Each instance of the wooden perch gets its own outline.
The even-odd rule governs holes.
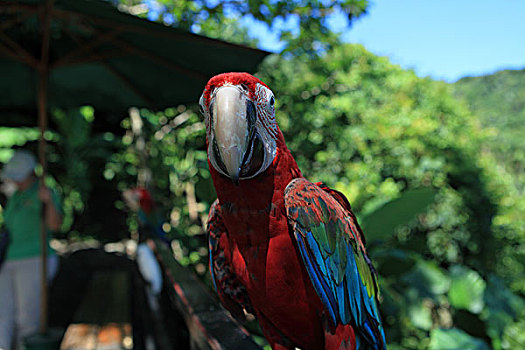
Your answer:
[[[163,242],[150,240],[148,243],[156,255],[161,265],[167,281],[171,284],[173,299],[176,307],[183,316],[190,333],[192,349],[201,349],[250,350],[261,349],[252,339],[247,331],[232,318],[227,311],[222,308],[218,299],[190,270],[182,266],[175,260],[171,251]]]

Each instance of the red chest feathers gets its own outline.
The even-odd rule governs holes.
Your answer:
[[[265,317],[274,321],[280,330],[291,329],[300,337],[314,334],[320,329],[318,314],[322,307],[309,279],[293,240],[289,233],[287,220],[283,210],[279,210],[273,205],[266,208],[250,209],[243,207],[237,207],[233,204],[223,203],[227,206],[222,205],[223,217],[228,232],[231,250],[231,256],[235,272],[245,286],[256,311],[262,313]]]

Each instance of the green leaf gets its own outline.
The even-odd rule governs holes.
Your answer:
[[[380,271],[383,276],[393,276],[405,274],[408,271],[415,265],[416,260],[415,253],[411,253],[398,249],[393,249],[390,247],[380,247],[376,249],[371,249],[368,251],[370,256],[373,260],[377,269]]]
[[[525,315],[525,301],[517,295],[513,293],[504,285],[502,280],[494,276],[490,276],[487,281],[487,285],[484,294],[485,311],[481,314],[486,323],[487,330],[490,337],[495,341],[499,342],[509,326],[516,320]]]
[[[450,270],[451,282],[449,293],[449,300],[452,306],[459,309],[464,309],[476,314],[478,314],[482,311],[484,304],[483,296],[485,291],[486,283],[477,272],[466,267],[457,265],[452,267]]]
[[[420,260],[416,265],[409,273],[402,278],[404,282],[415,288],[422,297],[433,297],[448,292],[450,285],[450,279],[437,265],[431,262]]]
[[[495,312],[499,311],[507,314],[512,318],[516,318],[525,316],[525,301],[507,288],[502,280],[494,276],[490,276],[487,283],[487,287],[485,291],[484,298],[487,307],[490,312]]]
[[[525,321],[521,320],[520,322],[513,324],[506,328],[503,336],[503,340],[502,345],[504,349],[525,349]]]
[[[426,306],[423,303],[414,304],[410,306],[409,305],[408,314],[413,325],[419,328],[427,331],[431,329],[432,325],[432,321],[431,312],[430,308]]]
[[[443,329],[435,329],[431,331],[431,338],[429,348],[429,350],[456,350],[460,349],[465,350],[489,350],[488,344],[479,339],[471,336],[459,329],[454,328],[450,329]]]
[[[404,192],[400,197],[391,201],[364,217],[361,222],[368,241],[390,238],[396,231],[399,227],[409,224],[418,215],[425,212],[428,206],[434,202],[437,190],[430,188],[420,188]]]

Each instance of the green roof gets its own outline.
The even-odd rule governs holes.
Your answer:
[[[198,101],[201,92],[208,79],[218,73],[230,71],[242,71],[253,72],[268,52],[205,37],[123,13],[107,2],[98,0],[57,0],[52,2],[49,49],[49,63],[48,106],[66,108],[89,104],[102,111],[121,113],[131,106],[159,109]],[[42,23],[39,16],[45,10],[46,0],[5,0],[0,2],[0,29],[5,35],[0,36],[0,111],[4,116],[13,113],[36,115],[36,104],[37,70],[42,50]]]

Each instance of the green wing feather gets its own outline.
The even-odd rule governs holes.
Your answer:
[[[348,202],[341,193],[334,191],[323,185],[314,184],[303,178],[292,180],[285,190],[285,203],[288,219],[292,227],[302,258],[314,286],[333,324],[351,324],[356,331],[356,336],[363,346],[375,349],[386,349],[383,327],[381,323],[378,308],[377,293],[378,289],[376,273],[366,253],[360,229]]]

